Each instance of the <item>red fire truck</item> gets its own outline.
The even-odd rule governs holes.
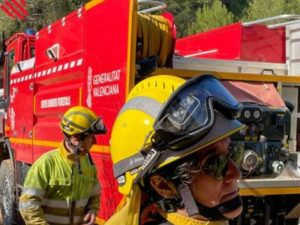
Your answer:
[[[63,113],[71,106],[83,105],[91,108],[102,117],[109,131],[105,136],[98,137],[97,144],[92,148],[91,153],[97,167],[99,180],[102,186],[101,207],[98,217],[98,223],[102,224],[115,212],[123,197],[117,192],[117,183],[113,176],[112,163],[110,156],[109,143],[112,125],[129,92],[136,83],[143,82],[143,78],[160,74],[178,76],[186,78],[209,72],[221,79],[240,98],[247,96],[245,91],[262,90],[256,94],[264,97],[256,98],[259,105],[263,120],[270,121],[267,133],[262,133],[260,128],[260,135],[272,139],[272,148],[277,154],[269,154],[272,159],[272,167],[265,168],[265,174],[248,169],[254,177],[247,177],[240,181],[241,190],[247,210],[234,224],[260,224],[270,224],[271,219],[276,224],[292,224],[291,218],[299,220],[299,207],[300,181],[297,168],[298,156],[296,150],[291,149],[292,154],[285,154],[283,159],[277,159],[279,153],[285,153],[289,143],[295,143],[295,135],[291,132],[286,132],[291,123],[284,123],[294,119],[293,114],[291,118],[285,115],[285,106],[279,94],[286,86],[294,88],[300,83],[300,77],[280,73],[262,74],[256,71],[252,74],[240,70],[218,70],[223,62],[213,59],[208,60],[203,64],[215,63],[213,67],[204,69],[200,67],[202,58],[189,57],[179,45],[182,40],[178,40],[175,57],[173,59],[176,31],[172,15],[166,12],[159,16],[150,14],[155,10],[162,10],[167,6],[155,1],[139,1],[144,7],[139,7],[138,1],[109,0],[105,1],[93,0],[67,16],[42,29],[35,34],[18,33],[9,38],[6,43],[3,83],[4,94],[0,101],[0,108],[4,109],[0,156],[1,165],[0,172],[0,207],[5,225],[16,223],[21,224],[17,209],[18,199],[26,173],[34,161],[43,153],[59,146],[62,136],[58,126]],[[233,142],[238,144],[250,141],[253,146],[270,144],[259,140],[255,132],[248,141],[248,135],[233,137]],[[271,150],[263,147],[263,152],[255,154],[254,148],[244,159],[260,159],[266,157],[263,153]],[[248,111],[242,119],[246,123],[256,109],[251,106],[245,106]],[[270,71],[270,68],[255,62],[250,62],[254,67]],[[228,63],[233,63],[232,68],[237,68],[236,63],[244,63],[231,57]],[[262,101],[267,93],[271,94],[269,100]],[[275,128],[275,135],[267,135]],[[247,127],[252,127],[255,121],[251,121]],[[269,65],[281,64],[273,61]],[[291,89],[291,95],[296,93],[297,91]],[[187,42],[182,46],[188,46]]]

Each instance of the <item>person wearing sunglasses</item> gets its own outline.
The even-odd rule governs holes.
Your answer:
[[[68,224],[73,225],[78,224],[92,225],[95,223],[97,214],[99,209],[100,193],[100,187],[97,176],[96,168],[90,155],[89,150],[96,142],[95,134],[106,134],[106,129],[101,118],[88,108],[81,106],[75,106],[66,111],[63,116],[60,125],[64,138],[59,148],[48,152],[41,156],[31,167],[27,173],[19,203],[19,210],[26,224],[35,225]]]
[[[211,75],[197,76],[186,81],[177,77],[162,75],[148,78],[137,84],[129,94],[126,102],[119,113],[113,127],[111,139],[111,154],[113,162],[114,175],[118,183],[118,189],[126,198],[120,210],[107,221],[106,225],[120,224],[125,225],[198,225],[226,225],[227,221],[240,215],[242,211],[242,205],[237,181],[241,178],[241,173],[237,166],[242,154],[238,148],[231,147],[229,136],[243,128],[242,124],[235,118],[241,110],[241,105],[224,87],[218,79]]]

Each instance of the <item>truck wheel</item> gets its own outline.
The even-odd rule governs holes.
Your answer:
[[[3,221],[3,225],[11,225],[16,223],[17,222],[16,217],[17,212],[16,208],[17,208],[15,193],[16,188],[15,184],[13,164],[11,160],[3,160],[0,169],[0,205],[2,216]]]

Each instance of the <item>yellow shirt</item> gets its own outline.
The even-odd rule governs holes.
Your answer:
[[[19,208],[22,216],[26,224],[35,225],[64,224],[75,225],[82,224],[83,217],[87,211],[93,210],[93,212],[98,212],[100,197],[100,187],[98,182],[96,168],[91,162],[88,155],[83,154],[78,156],[78,161],[76,164],[75,156],[67,151],[62,143],[58,149],[46,153],[35,162],[30,169],[26,177],[19,204]]]

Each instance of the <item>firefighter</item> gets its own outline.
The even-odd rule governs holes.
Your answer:
[[[186,225],[223,225],[228,224],[227,220],[237,217],[242,211],[242,205],[237,180],[241,178],[241,173],[237,165],[242,153],[240,149],[230,147],[230,135],[240,130],[244,126],[234,118],[241,111],[241,105],[224,87],[216,78],[210,75],[203,75],[184,82],[183,79],[170,76],[160,76],[148,78],[135,87],[129,95],[128,100],[120,112],[114,124],[111,139],[111,152],[114,169],[114,175],[118,182],[120,192],[127,198],[122,208],[107,221],[106,225],[157,225],[161,224]]]
[[[29,170],[25,180],[19,205],[20,212],[26,224],[35,225],[82,224],[91,225],[95,223],[99,207],[100,191],[100,187],[97,177],[96,169],[89,152],[92,145],[96,143],[95,135],[100,134],[104,134],[106,130],[101,118],[88,108],[80,106],[75,106],[65,112],[61,121],[60,125],[64,138],[59,148],[48,152],[43,155],[33,164]]]

